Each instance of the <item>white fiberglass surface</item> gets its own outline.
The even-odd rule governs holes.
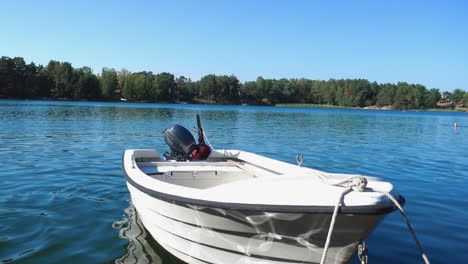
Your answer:
[[[160,243],[186,253],[190,256],[212,263],[275,263],[279,264],[292,263],[317,263],[321,256],[324,241],[329,224],[330,216],[325,214],[308,214],[257,212],[244,212],[226,209],[189,205],[191,204],[180,205],[159,200],[149,196],[129,185],[129,189],[132,195],[132,200],[140,215],[146,227]],[[328,263],[346,263],[356,248],[358,242],[366,236],[382,216],[356,215],[340,215],[337,220],[333,239],[328,256]]]
[[[127,163],[131,177],[136,183],[156,191],[189,198],[231,203],[283,205],[314,206],[334,206],[344,190],[343,187],[330,185],[330,182],[345,178],[351,175],[324,173],[290,164],[265,158],[254,154],[240,151],[236,161],[205,161],[177,162],[173,161],[137,162],[134,167],[130,158]],[[369,190],[362,192],[350,192],[344,197],[342,204],[346,206],[381,205],[392,203],[383,195]],[[370,177],[367,186],[395,194],[392,184]]]
[[[152,178],[168,183],[181,186],[200,189],[205,189],[229,183],[251,179],[257,176],[250,172],[249,172],[229,163],[223,162],[174,162],[166,161],[164,162],[148,162],[137,164],[140,170]]]

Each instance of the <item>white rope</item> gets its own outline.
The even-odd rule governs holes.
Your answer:
[[[390,193],[380,190],[373,188],[367,187],[367,179],[363,176],[349,176],[343,180],[335,183],[325,181],[326,183],[334,186],[338,186],[345,187],[345,190],[342,192],[334,209],[326,241],[324,247],[320,264],[324,264],[328,251],[336,219],[341,202],[344,196],[351,190],[361,192],[367,189],[384,194],[388,198],[391,200],[400,211],[408,227],[408,228],[414,239],[425,263],[426,264],[430,264],[429,260],[423,249],[421,244],[414,231],[411,225],[407,216],[402,207],[399,203]]]
[[[332,182],[326,181],[326,183],[335,186],[339,186],[346,187],[351,186],[354,191],[363,192],[367,185],[367,180],[364,176],[356,175],[352,175],[340,181],[336,182]]]
[[[407,216],[405,212],[400,204],[390,193],[380,190],[373,188],[367,188],[369,189],[383,194],[392,201],[395,205],[400,211],[406,223],[409,230],[415,241],[424,261],[426,264],[430,264],[430,262],[422,246],[422,245],[417,237],[415,232],[411,225]]]
[[[331,221],[327,237],[321,259],[320,264],[324,264],[328,251],[329,245],[331,241],[331,238],[333,231],[336,219],[342,198],[346,195],[344,194],[348,193],[352,188],[351,187],[347,187],[341,194],[335,207],[334,210]]]
[[[211,149],[211,150],[215,150],[214,149],[205,133],[203,129],[203,135],[205,139],[207,144]]]

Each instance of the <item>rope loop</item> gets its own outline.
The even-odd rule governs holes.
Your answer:
[[[353,177],[351,184],[350,182],[350,187],[351,187],[353,191],[359,192],[363,192],[367,186],[368,181],[367,181],[366,177],[362,176],[358,176],[354,178]]]
[[[347,193],[351,191],[362,192],[368,190],[380,193],[384,195],[395,204],[395,205],[400,211],[407,225],[409,230],[415,241],[421,254],[425,264],[430,264],[429,260],[423,249],[421,244],[409,222],[408,218],[402,207],[397,200],[388,192],[371,187],[367,187],[368,180],[364,176],[356,175],[352,175],[338,182],[330,183],[332,182],[323,181],[326,183],[333,186],[339,186],[345,188],[340,195],[333,212],[330,224],[321,259],[320,264],[324,264],[326,260],[327,255],[331,240],[331,236],[334,230],[334,227],[339,208],[342,200]],[[367,263],[367,255],[361,261],[361,263]],[[365,243],[364,248],[365,250]]]
[[[368,181],[366,177],[359,175],[352,175],[340,181],[336,182],[326,182],[325,180],[326,183],[334,186],[338,186],[351,188],[353,191],[362,192],[366,189]]]

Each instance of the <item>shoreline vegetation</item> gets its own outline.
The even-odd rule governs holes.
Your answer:
[[[348,109],[353,109],[376,110],[395,110],[422,111],[430,111],[453,112],[468,112],[468,107],[458,106],[454,108],[450,106],[445,106],[444,104],[438,103],[437,108],[419,109],[396,109],[391,106],[392,105],[379,107],[378,106],[356,107],[350,107],[340,106],[325,104],[278,104],[274,106],[279,107],[291,107],[312,108],[325,108]]]
[[[4,56],[0,58],[0,99],[25,99],[83,101],[116,101],[139,102],[209,104],[228,105],[259,105],[285,107],[309,107],[363,109],[396,110],[459,111],[468,113],[468,92],[456,88],[453,92],[442,92],[435,88],[427,89],[424,85],[402,82],[394,83],[378,83],[363,79],[341,79],[315,80],[303,78],[297,79],[267,79],[260,76],[254,81],[240,82],[236,76],[207,74],[197,81],[181,76],[175,77],[172,73],[164,72],[156,74],[145,71],[132,73],[125,69],[117,70],[110,68],[103,68],[101,72],[96,74],[88,67],[74,68],[71,63],[52,60],[45,66],[32,63],[27,64],[21,57],[12,58]]]

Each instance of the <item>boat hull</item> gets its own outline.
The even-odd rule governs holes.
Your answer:
[[[162,246],[177,257],[188,263],[212,263],[216,264],[233,263],[269,263],[273,264],[300,263],[319,263],[323,249],[331,219],[331,214],[327,213],[275,212],[271,211],[237,210],[207,206],[202,206],[189,203],[171,201],[153,196],[135,187],[131,183],[127,183],[133,203],[145,227]],[[327,258],[326,263],[347,263],[356,250],[358,243],[365,238],[384,214],[338,214]]]

